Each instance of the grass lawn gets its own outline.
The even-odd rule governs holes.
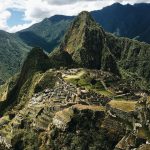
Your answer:
[[[69,75],[64,78],[64,80],[65,80],[74,84],[77,84],[81,86],[82,87],[83,87],[88,90],[92,90],[97,93],[105,96],[113,98],[112,97],[116,95],[112,92],[108,90],[107,91],[103,84],[105,84],[101,82],[103,81],[96,81],[98,82],[94,85],[91,84],[90,81],[91,80],[90,77],[86,76],[85,78],[86,72],[83,70],[74,75]]]
[[[65,78],[63,79],[67,80],[78,79],[83,76],[86,72],[83,70],[79,72],[78,73],[73,75],[69,75],[65,76]]]
[[[109,105],[113,108],[114,108],[127,112],[134,111],[135,109],[135,107],[137,102],[133,101],[129,101],[121,100],[122,101],[117,100],[113,100],[109,102]]]

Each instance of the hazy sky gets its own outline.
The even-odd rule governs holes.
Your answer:
[[[0,0],[0,30],[5,30],[9,32],[15,32],[22,29],[26,28],[33,24],[38,22],[47,17],[48,17],[52,16],[56,14],[71,15],[76,15],[80,12],[84,10],[91,11],[100,9],[104,7],[112,4],[116,2],[121,2],[119,3],[125,4],[129,3],[131,4],[144,2],[146,3],[150,3],[150,0]]]

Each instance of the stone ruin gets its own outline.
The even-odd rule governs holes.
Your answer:
[[[75,104],[80,103],[88,105],[104,105],[110,101],[110,98],[104,96],[96,93],[92,91],[86,90],[84,88],[78,87],[77,86],[66,82],[61,78],[59,77],[57,82],[56,83],[55,87],[51,89],[46,89],[41,93],[37,93],[33,96],[29,102],[29,106],[37,104],[42,103],[58,104],[61,106],[66,105],[70,103]]]
[[[114,113],[113,108],[107,109],[108,115],[117,119],[118,118],[122,120],[125,124],[126,128],[126,134],[122,139],[116,146],[116,149],[114,150],[130,150],[134,148],[137,148],[136,142],[138,139],[138,142],[137,142],[139,145],[144,144],[146,144],[142,147],[148,147],[146,146],[150,144],[150,98],[146,95],[148,94],[143,94],[143,96],[140,100],[136,102],[134,111],[130,112],[126,112],[126,113],[125,117],[123,114],[125,114],[125,111],[121,110],[123,111],[116,111],[118,112],[116,113]],[[141,147],[138,149],[136,150],[139,150]]]
[[[14,129],[20,129],[22,125],[25,126],[31,127],[37,131],[47,131],[50,124],[51,123],[55,113],[62,110],[66,109],[74,105],[79,104],[83,104],[87,106],[89,105],[98,106],[106,105],[111,99],[102,95],[100,95],[94,92],[69,83],[65,81],[64,81],[59,72],[58,80],[53,88],[50,89],[48,88],[41,92],[37,93],[35,93],[29,101],[27,105],[14,116],[13,117],[12,121],[8,124],[8,128],[4,128],[4,132],[12,134],[14,133]],[[5,146],[9,147],[12,146],[8,143],[12,143],[2,138],[6,136],[2,134],[1,138],[1,142],[0,144],[5,144]],[[26,117],[30,118],[30,122],[26,122]],[[72,74],[77,71],[79,70],[72,70]]]

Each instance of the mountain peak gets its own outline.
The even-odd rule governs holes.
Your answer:
[[[55,59],[63,56],[65,56],[61,54],[64,53],[67,57],[68,53],[72,60],[73,64],[73,66],[78,67],[88,68],[97,69],[101,69],[108,70],[114,73],[118,74],[118,71],[116,71],[117,65],[114,58],[109,50],[106,45],[106,35],[103,29],[97,24],[89,13],[85,11],[83,11],[75,18],[71,26],[65,36],[64,39],[61,44],[59,50],[55,51],[56,53],[53,52],[53,56],[55,55]],[[110,68],[109,65],[111,62],[112,66]]]
[[[111,5],[112,6],[123,6],[121,3],[117,2]]]
[[[98,38],[98,37],[103,36],[104,36],[104,33],[102,28],[96,23],[92,17],[89,12],[83,11],[75,18],[70,28],[66,34],[63,41],[60,46],[63,50],[68,52],[69,54],[74,55],[78,50],[85,49],[90,41],[91,38],[92,40],[92,36],[90,39],[90,37],[93,33],[93,36]],[[90,51],[92,51],[93,48],[92,47]],[[103,39],[104,38],[100,38],[99,39]],[[92,44],[90,43],[89,43],[90,45]],[[97,38],[97,42],[98,40]],[[95,44],[94,42],[93,44]],[[96,35],[97,34],[99,35]]]
[[[74,65],[74,66],[90,68],[100,68],[100,52],[103,47],[103,42],[104,33],[100,26],[97,24],[91,16],[89,12],[83,11],[75,18],[70,27],[64,38],[64,39],[60,45],[60,48],[51,54],[51,57],[55,58],[55,60],[58,60],[58,58],[68,58],[70,63],[71,58]],[[64,59],[63,60],[63,64],[64,63]],[[59,55],[58,57],[56,56]],[[62,63],[58,63],[61,64],[62,64]]]
[[[55,15],[49,18],[47,18],[48,20],[54,23],[56,23],[60,21],[68,19],[66,20],[71,20],[75,17],[73,16],[69,16],[59,15]]]
[[[96,24],[95,20],[92,18],[91,14],[87,11],[83,11],[80,13],[79,14],[74,20],[73,24],[78,24],[83,25],[86,26],[84,25]]]
[[[79,13],[78,17],[86,19],[84,18],[92,18],[89,12],[87,11],[83,11]]]

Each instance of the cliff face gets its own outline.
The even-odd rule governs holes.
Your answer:
[[[59,56],[58,57],[62,55],[62,53],[66,53],[65,57],[66,56],[68,55],[71,57],[73,66],[80,67],[82,67],[94,69],[101,69],[109,71],[115,74],[119,74],[119,72],[117,64],[115,58],[109,49],[106,44],[106,36],[104,31],[94,20],[90,15],[88,12],[81,12],[74,20],[71,26],[65,36],[59,48],[50,54],[50,58],[54,60],[54,56]]]
[[[66,34],[66,35],[63,42],[60,47],[65,51],[67,51],[72,57],[73,61],[77,64],[81,66],[92,68],[100,68],[101,66],[101,62],[102,51],[104,47],[105,34],[103,30],[93,19],[87,12],[82,12],[82,14],[81,12],[77,18],[76,17],[70,28]]]
[[[149,54],[150,45],[145,43],[140,42],[126,38],[120,38],[113,35],[105,32],[93,19],[88,12],[81,12],[74,20],[71,26],[68,31],[64,37],[64,39],[57,50],[55,50],[50,54],[50,58],[55,62],[58,60],[58,65],[68,66],[68,61],[70,66],[75,67],[82,67],[94,69],[100,69],[111,72],[115,74],[120,75],[120,68],[128,72],[136,73],[138,76],[143,77],[149,82],[150,71],[148,66],[150,62],[149,60],[150,52]]]

